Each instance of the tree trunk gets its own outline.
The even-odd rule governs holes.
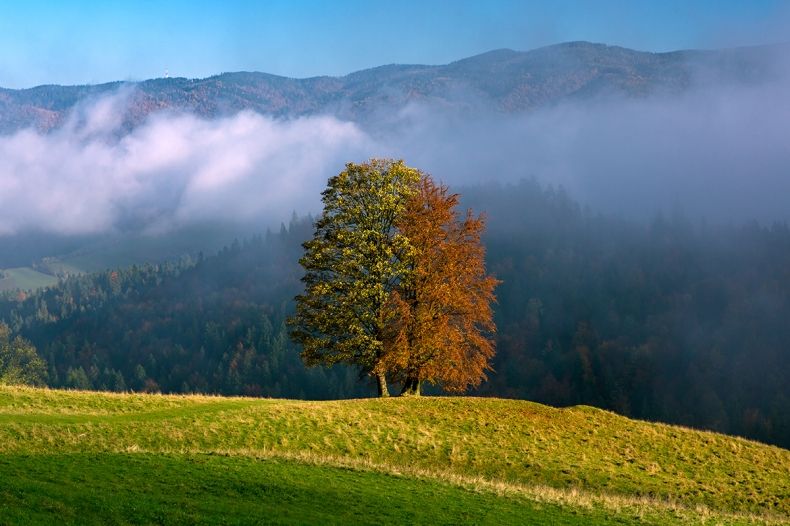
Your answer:
[[[379,397],[389,397],[390,395],[387,384],[386,377],[385,373],[376,373],[377,380],[377,384],[378,392]]]
[[[415,377],[408,377],[404,383],[401,393],[401,396],[420,396],[421,392],[421,380]]]

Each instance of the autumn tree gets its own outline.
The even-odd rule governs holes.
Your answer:
[[[306,254],[299,260],[306,273],[303,278],[304,292],[296,297],[296,313],[289,321],[292,338],[303,346],[302,357],[307,365],[345,363],[359,366],[364,373],[375,376],[380,396],[388,396],[386,370],[383,365],[385,329],[391,322],[386,318],[391,312],[385,308],[392,292],[409,270],[404,258],[408,248],[408,240],[395,227],[420,177],[420,171],[405,166],[403,161],[374,160],[361,164],[348,163],[344,171],[330,179],[322,197],[324,209],[316,223],[314,237],[303,245]]]
[[[396,228],[409,242],[409,251],[405,261],[408,269],[398,287],[391,291],[388,306],[390,310],[384,365],[403,386],[403,394],[419,395],[422,381],[438,383],[448,392],[461,392],[481,384],[494,352],[494,344],[490,337],[495,330],[491,305],[495,298],[493,291],[499,281],[486,274],[484,259],[485,252],[480,239],[485,219],[468,211],[462,216],[458,213],[459,194],[450,194],[447,186],[435,184],[431,177],[424,175],[419,182],[416,192],[412,193],[396,223]]]

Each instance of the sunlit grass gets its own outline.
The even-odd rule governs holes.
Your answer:
[[[92,393],[0,387],[0,453],[4,458],[120,454],[166,455],[171,463],[183,457],[218,455],[253,466],[274,461],[408,478],[502,498],[594,513],[605,512],[631,519],[653,517],[658,521],[696,521],[707,516],[713,522],[780,521],[790,513],[790,451],[742,439],[672,426],[635,421],[589,407],[558,409],[523,401],[471,398],[434,398],[313,402],[235,398]]]

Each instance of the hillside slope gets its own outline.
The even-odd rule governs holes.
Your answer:
[[[566,194],[524,180],[520,184],[460,189],[467,207],[491,212],[485,237],[487,269],[503,282],[497,289],[497,352],[489,379],[473,394],[535,401],[553,406],[590,405],[635,418],[713,430],[790,448],[790,361],[787,356],[790,328],[790,229],[787,225],[698,227],[680,217],[641,225],[589,213]],[[100,390],[153,390],[168,393],[206,393],[308,399],[360,398],[375,392],[353,369],[305,368],[284,322],[300,289],[302,243],[314,234],[310,220],[296,220],[277,234],[253,237],[176,271],[172,266],[139,266],[76,277],[20,300],[19,294],[0,293],[0,320],[33,343],[49,366],[48,386]],[[83,268],[92,263],[71,258],[58,260]],[[116,259],[88,254],[80,257],[100,262]]]
[[[88,522],[110,516],[110,522],[195,522],[227,508],[260,506],[246,515],[230,516],[229,522],[242,522],[269,510],[268,521],[298,523],[334,519],[367,523],[392,522],[496,523],[533,520],[561,524],[616,521],[620,522],[790,523],[790,451],[717,434],[631,420],[589,407],[557,409],[528,402],[496,399],[442,398],[305,402],[267,399],[89,393],[0,387],[0,512],[0,522],[46,521],[56,516]]]
[[[30,127],[44,131],[59,127],[64,122],[70,110],[82,102],[124,89],[132,93],[125,120],[128,128],[134,127],[152,113],[162,110],[186,111],[207,118],[249,110],[268,115],[287,117],[327,113],[362,123],[402,108],[412,102],[435,104],[439,107],[486,104],[505,112],[518,112],[569,100],[611,95],[642,96],[659,93],[678,94],[697,82],[727,83],[762,82],[779,75],[776,57],[787,53],[787,45],[706,51],[646,52],[587,42],[569,42],[522,52],[505,49],[492,51],[443,65],[389,65],[363,70],[341,77],[288,78],[259,72],[232,72],[203,79],[165,78],[126,83],[116,82],[85,86],[48,85],[18,90],[0,88],[0,134]]]

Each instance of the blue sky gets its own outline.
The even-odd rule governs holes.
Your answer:
[[[668,0],[651,2],[631,0],[545,1],[384,0],[284,1],[128,1],[100,0],[65,1],[5,0],[0,3],[0,86],[18,88],[47,83],[76,84],[161,77],[167,69],[172,76],[203,77],[224,71],[255,70],[296,77],[341,74],[386,63],[415,63],[440,64],[496,48],[528,49],[568,40],[588,40],[654,51],[699,47],[724,47],[790,40],[790,2],[777,0]]]

